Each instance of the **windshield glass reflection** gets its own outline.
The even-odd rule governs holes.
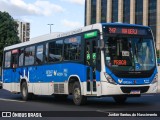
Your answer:
[[[122,71],[144,71],[151,70],[155,65],[155,57],[153,43],[152,39],[135,38],[119,37],[109,37],[105,42],[106,49],[105,53],[105,57],[106,65],[110,67],[111,68]]]

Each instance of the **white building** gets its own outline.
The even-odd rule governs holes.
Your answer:
[[[18,26],[18,36],[21,41],[21,42],[25,42],[30,40],[30,23],[26,22],[22,22],[18,20],[14,20],[17,22]]]

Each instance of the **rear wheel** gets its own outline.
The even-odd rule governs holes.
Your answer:
[[[118,96],[113,96],[114,99],[116,103],[121,104],[126,103],[124,102],[128,99],[126,98],[128,97],[120,95]]]
[[[28,93],[28,87],[26,82],[23,82],[21,88],[22,99],[25,101],[26,101],[32,98],[33,94],[32,93]]]
[[[73,86],[73,92],[72,90],[73,97],[73,101],[75,104],[76,105],[81,105],[86,104],[87,100],[87,98],[88,97],[81,95],[81,90],[79,82],[75,82]]]

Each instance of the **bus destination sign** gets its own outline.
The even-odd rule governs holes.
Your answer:
[[[132,28],[127,28],[123,27],[125,28],[121,27],[108,27],[108,30],[109,34],[119,34],[132,35],[147,35],[147,33],[146,29]]]

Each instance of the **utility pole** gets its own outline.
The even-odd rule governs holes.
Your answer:
[[[46,24],[50,26],[50,35],[52,31],[52,25],[55,25],[53,24]]]

